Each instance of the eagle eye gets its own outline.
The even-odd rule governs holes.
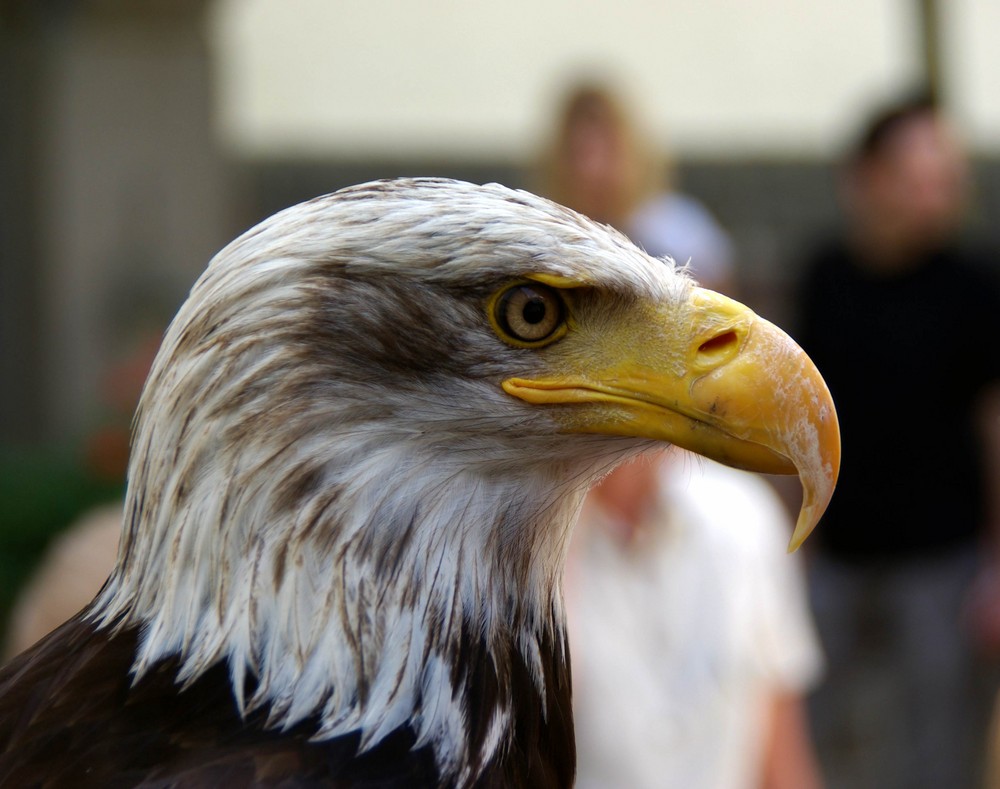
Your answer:
[[[545,344],[562,336],[562,330],[565,326],[565,304],[557,290],[543,284],[532,282],[528,283],[522,282],[503,291],[496,300],[493,312],[495,324],[506,340],[518,345],[532,347]]]

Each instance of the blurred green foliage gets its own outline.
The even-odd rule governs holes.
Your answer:
[[[74,452],[59,449],[39,448],[0,447],[0,632],[5,632],[9,613],[19,591],[32,572],[52,538],[72,524],[80,515],[95,505],[123,497],[124,481],[114,482],[91,473]]]

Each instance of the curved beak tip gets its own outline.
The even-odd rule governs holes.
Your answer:
[[[826,424],[827,428],[821,445],[817,448],[822,461],[814,465],[809,463],[798,471],[803,490],[802,504],[788,548],[789,553],[797,551],[816,526],[825,512],[831,500],[838,480],[840,464],[840,433],[836,413],[830,400],[822,421]],[[832,421],[828,421],[829,414],[833,416]]]
[[[804,506],[801,510],[791,538],[788,547],[788,553],[793,553],[799,549],[818,523],[821,513],[817,514],[814,507]]]

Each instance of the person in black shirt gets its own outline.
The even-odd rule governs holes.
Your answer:
[[[846,233],[815,251],[799,289],[799,341],[822,371],[837,404],[844,450],[838,489],[813,540],[812,585],[815,612],[828,656],[829,678],[812,703],[818,748],[831,786],[963,787],[973,785],[985,732],[976,723],[980,715],[973,688],[974,660],[960,612],[976,571],[1000,508],[990,498],[1000,493],[991,459],[1000,456],[995,434],[1000,414],[1000,348],[993,340],[1000,299],[986,262],[967,250],[957,241],[967,194],[966,165],[950,126],[931,101],[920,98],[885,109],[868,127],[842,172]]]

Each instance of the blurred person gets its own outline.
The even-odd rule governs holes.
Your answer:
[[[784,551],[792,527],[774,492],[763,482],[672,449],[671,456],[637,460],[613,471],[588,499],[570,551],[566,590],[573,661],[579,786],[805,789],[820,785],[801,700],[820,672],[821,658],[810,620],[799,564]],[[688,263],[701,285],[732,293],[735,282],[731,241],[705,207],[669,187],[664,169],[614,93],[593,84],[572,91],[558,120],[555,139],[542,169],[548,196],[626,233],[652,254]]]
[[[84,464],[90,474],[107,481],[110,489],[118,493],[114,501],[105,500],[60,523],[59,528],[33,562],[31,571],[13,599],[4,640],[3,659],[13,657],[74,615],[89,602],[100,589],[113,567],[122,526],[123,506],[120,495],[126,476],[130,438],[130,425],[147,375],[160,344],[162,332],[154,329],[137,331],[123,358],[117,361],[102,375],[100,391],[101,419],[87,437],[84,446]]]
[[[996,527],[1000,526],[1000,411],[997,407],[1000,355],[990,342],[1000,310],[1000,296],[984,264],[959,241],[968,195],[968,167],[953,129],[931,100],[919,96],[880,110],[867,126],[843,168],[841,188],[845,230],[813,253],[799,290],[800,341],[824,374],[837,406],[846,451],[836,494],[811,544],[816,554],[810,566],[814,608],[829,663],[828,678],[813,700],[813,721],[823,765],[833,787],[966,787],[975,783],[985,734],[983,694],[977,692],[972,639],[963,621],[989,640],[1000,593],[963,611],[979,563],[995,564]]]
[[[779,498],[764,480],[672,450],[619,467],[590,493],[571,545],[565,586],[572,657],[580,789],[617,786],[734,789],[812,789],[821,785],[801,699],[820,674],[822,659],[810,617],[800,564],[785,553],[792,526]]]
[[[4,645],[3,662],[15,656],[76,614],[94,598],[113,568],[122,528],[123,506],[121,500],[93,508],[53,540],[25,586],[19,593],[12,611]]]
[[[656,155],[627,112],[623,102],[613,91],[595,84],[585,84],[570,92],[558,117],[553,141],[541,165],[541,192],[560,203],[622,231],[652,256],[670,256],[681,264],[694,261],[701,285],[728,293],[734,287],[733,250],[729,237],[702,203],[671,188],[665,159]]]
[[[994,708],[987,738],[987,755],[983,785],[987,789],[1000,789],[1000,696],[994,701]]]

